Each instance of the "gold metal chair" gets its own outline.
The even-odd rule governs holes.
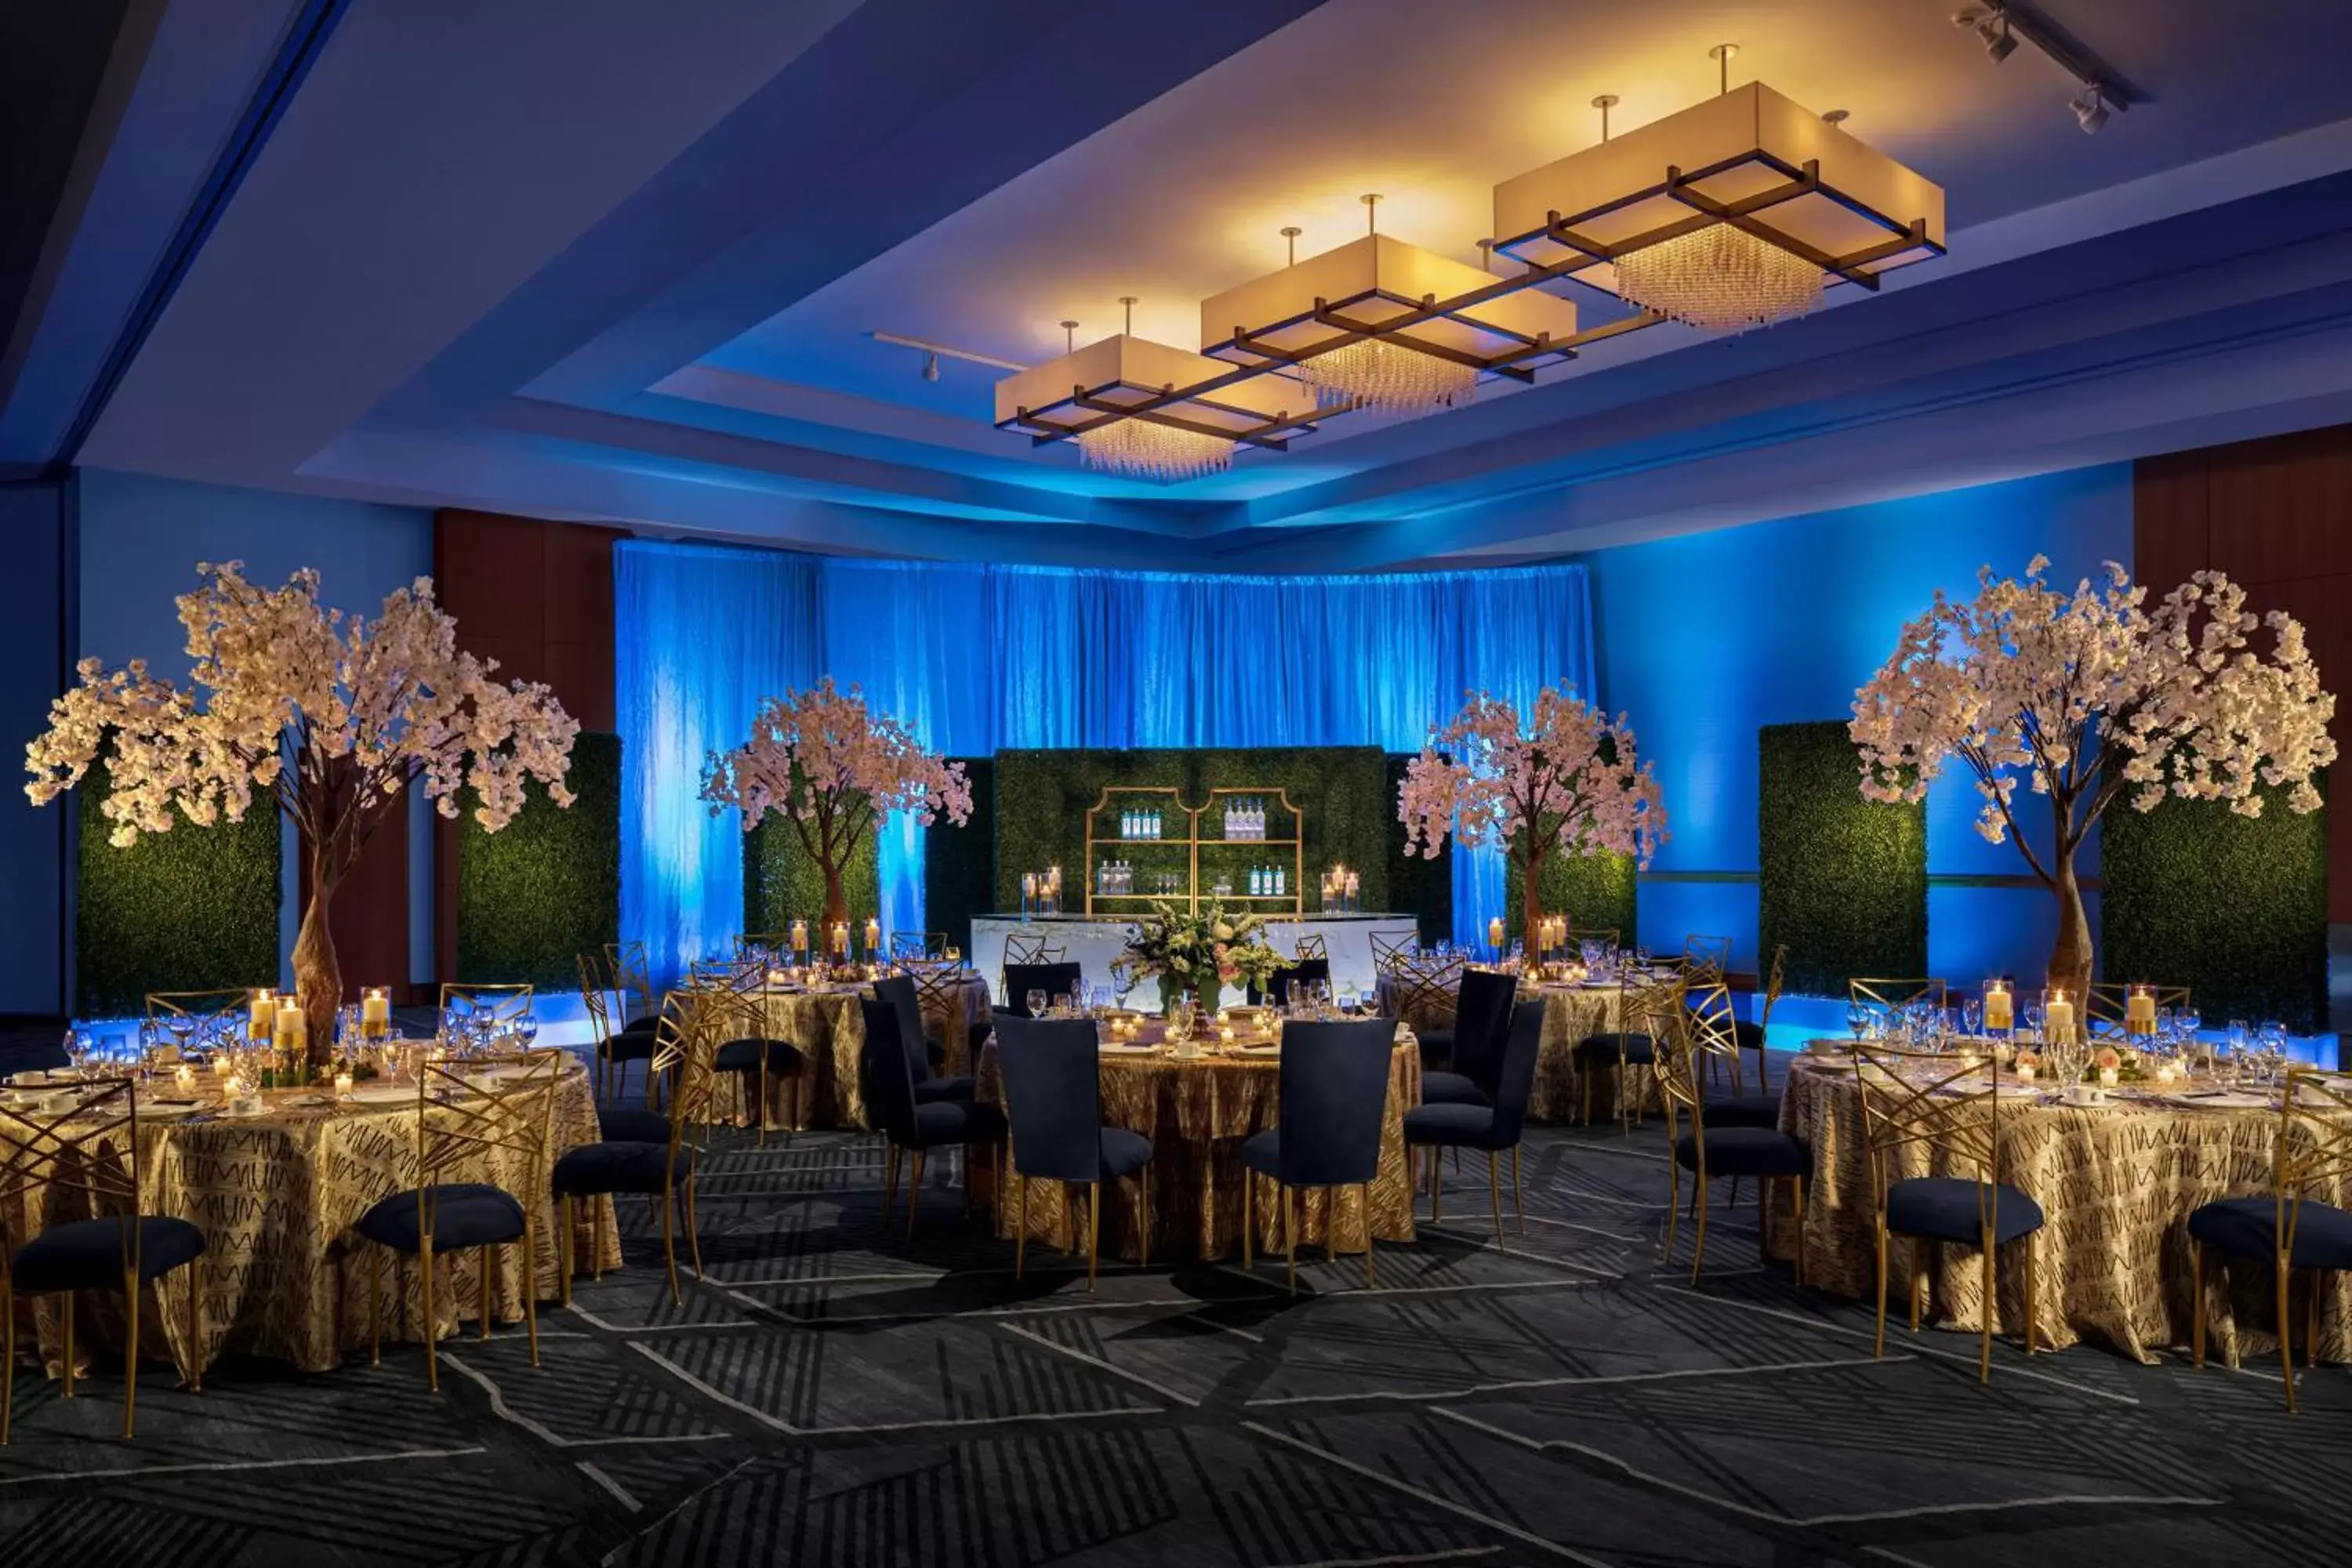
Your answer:
[[[605,944],[605,961],[613,989],[622,996],[614,1021],[617,1026],[625,1027],[633,1018],[652,1016],[656,1010],[649,956],[645,942],[630,941]]]
[[[477,1015],[486,1015],[499,1031],[511,1029],[531,1015],[534,1005],[534,986],[525,984],[444,983],[439,986],[438,1011],[445,1017],[454,1004],[462,1005]]]
[[[247,1021],[254,992],[249,987],[200,991],[150,993],[144,995],[145,1035],[170,1040],[175,1060],[204,1036],[242,1031]]]
[[[1295,956],[1299,960],[1321,960],[1328,963],[1329,954],[1326,937],[1318,932],[1299,936],[1294,943]]]
[[[72,1399],[76,1387],[75,1291],[120,1286],[127,1301],[123,1438],[134,1436],[141,1287],[155,1279],[161,1307],[163,1277],[184,1266],[188,1271],[184,1378],[194,1392],[202,1390],[201,1281],[196,1261],[206,1247],[202,1231],[185,1219],[137,1213],[142,1173],[135,1080],[123,1077],[56,1110],[0,1107],[0,1213],[53,1215],[68,1206],[61,1198],[76,1198],[88,1215],[51,1224],[17,1248],[0,1242],[0,1445],[8,1441],[16,1353],[16,1295],[58,1295],[61,1301],[60,1396]]]
[[[1771,1014],[1783,991],[1788,946],[1783,942],[1776,946],[1761,994],[1762,1003],[1759,1019],[1752,1026],[1737,1029],[1742,1050],[1751,1049],[1757,1054],[1760,1092],[1769,1093],[1769,1028]]]
[[[1612,949],[1618,946],[1621,933],[1617,928],[1586,928],[1570,925],[1568,934],[1568,945],[1572,949],[1579,947],[1581,942],[1588,941],[1599,942]]]
[[[738,933],[732,941],[736,957],[745,959],[762,959],[768,954],[791,952],[791,931],[787,931]]]
[[[680,1197],[693,1270],[698,1281],[703,1279],[696,1210],[697,1148],[689,1138],[689,1128],[707,1125],[715,1085],[714,1056],[730,1010],[742,1010],[748,1000],[730,993],[667,993],[656,1034],[653,1070],[674,1080],[664,1159],[657,1173],[666,1270],[674,1306],[682,1302],[675,1241]],[[636,1184],[646,1163],[633,1141],[611,1139],[567,1152],[555,1162],[551,1184],[560,1203],[559,1270],[562,1303],[570,1305],[576,1266],[576,1203],[587,1203],[593,1218],[600,1200],[609,1214],[616,1192],[646,1190],[649,1199],[656,1194]]]
[[[2029,1196],[2000,1181],[2000,1062],[1996,1052],[1982,1061],[1864,1042],[1854,1046],[1856,1073],[1874,1202],[1878,1290],[1874,1356],[1884,1356],[1889,1240],[1899,1234],[1907,1241],[1911,1328],[1917,1331],[1927,1281],[1924,1247],[1927,1242],[1978,1247],[1981,1259],[1982,1321],[1979,1377],[1989,1383],[1994,1321],[1999,1315],[1995,1257],[2000,1244],[2023,1241],[2025,1348],[2029,1357],[2035,1350],[2034,1233],[2044,1223],[2042,1210]],[[1895,1163],[1913,1151],[1970,1170],[1968,1176],[1897,1175]]]
[[[1599,1065],[1613,1064],[1615,1112],[1623,1133],[1630,1138],[1633,1123],[1643,1116],[1639,1096],[1628,1093],[1626,1087],[1632,1066],[1654,1066],[1657,1039],[1662,1033],[1678,1026],[1675,1016],[1682,1006],[1680,980],[1654,980],[1625,970],[1618,977],[1617,1028],[1585,1037],[1573,1048],[1579,1080],[1581,1124],[1590,1125]]]
[[[1374,931],[1369,936],[1376,971],[1380,973],[1396,973],[1418,950],[1418,936],[1393,942]]]
[[[1465,965],[1456,961],[1433,969],[1402,967],[1394,972],[1397,1017],[1408,1023],[1419,1036],[1433,1031],[1450,1031],[1456,1023],[1459,985]]]
[[[2299,1267],[2307,1273],[2305,1366],[2316,1366],[2322,1275],[2352,1266],[2352,1214],[2315,1195],[2338,1191],[2352,1173],[2352,1092],[2336,1088],[2307,1067],[2290,1068],[2284,1084],[2273,1152],[2271,1191],[2265,1195],[2228,1198],[2200,1205],[2188,1219],[2192,1265],[2193,1361],[2202,1368],[2206,1353],[2206,1268],[2208,1249],[2220,1250],[2226,1258],[2267,1258],[2272,1266],[2284,1394],[2290,1415],[2298,1410],[2291,1331],[2293,1271]]]
[[[1946,1006],[1947,984],[1942,978],[1897,978],[1855,977],[1849,980],[1849,1003],[1891,1013],[1914,1003],[1926,1002],[1938,1008]]]
[[[926,931],[893,931],[888,941],[888,956],[895,961],[937,958],[942,956],[947,944],[945,933]]]
[[[381,1363],[382,1263],[386,1250],[415,1256],[418,1266],[429,1386],[437,1393],[437,1323],[434,1305],[437,1254],[478,1249],[478,1315],[481,1339],[489,1338],[499,1247],[520,1240],[523,1252],[523,1300],[531,1365],[540,1365],[536,1314],[536,1254],[539,1217],[551,1194],[544,1188],[556,1083],[568,1053],[552,1047],[505,1058],[478,1058],[458,1063],[427,1060],[418,1069],[416,1187],[382,1198],[352,1227],[371,1243],[371,1362]],[[511,1153],[533,1181],[521,1194],[446,1179],[502,1151]]]
[[[1710,1178],[1717,1174],[1757,1180],[1759,1262],[1763,1254],[1765,1213],[1771,1182],[1783,1179],[1790,1183],[1791,1214],[1799,1228],[1795,1282],[1801,1286],[1806,1174],[1811,1160],[1802,1144],[1778,1130],[1746,1125],[1718,1128],[1712,1155],[1708,1147],[1699,1063],[1707,1059],[1728,1062],[1737,1093],[1739,1047],[1735,1012],[1727,983],[1718,978],[1701,985],[1675,987],[1679,994],[1654,1043],[1656,1074],[1666,1111],[1670,1164],[1670,1202],[1664,1254],[1672,1258],[1680,1207],[1679,1173],[1688,1168],[1696,1176],[1696,1232],[1691,1282],[1698,1283],[1706,1241]],[[1688,1114],[1691,1125],[1686,1140],[1676,1133],[1677,1111]]]
[[[1042,934],[1012,933],[1006,937],[1003,952],[1003,964],[1045,963],[1066,961],[1066,948],[1049,945],[1050,938]]]

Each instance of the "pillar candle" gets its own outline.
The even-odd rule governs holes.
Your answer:
[[[1500,917],[1490,919],[1487,927],[1488,945],[1499,950],[1503,944],[1504,935],[1504,923]]]
[[[389,1001],[388,987],[365,987],[362,993],[361,1016],[362,1035],[370,1038],[379,1037],[389,1031]]]
[[[268,988],[255,990],[251,996],[248,1035],[254,1040],[269,1038],[274,1029],[278,1007],[274,993]]]
[[[865,950],[870,954],[879,950],[881,934],[877,918],[869,917],[865,923]]]
[[[808,949],[807,925],[805,920],[796,919],[792,922],[790,939],[792,948],[796,954],[804,954]]]
[[[1983,1023],[1988,1031],[2006,1031],[2013,1026],[2012,995],[2007,984],[2000,982],[1990,982],[1986,984],[1983,1004]]]
[[[830,938],[830,950],[836,958],[845,956],[848,951],[849,936],[847,921],[839,921],[833,926]]]
[[[2075,1020],[2074,1006],[2063,992],[2053,992],[2046,1005],[2045,1019],[2049,1038],[2054,1043],[2069,1042],[2073,1038]]]
[[[2156,1003],[2152,989],[2143,985],[2134,985],[2127,994],[2126,1010],[2126,1033],[2134,1036],[2147,1036],[2155,1033]]]
[[[281,1049],[299,1048],[303,1044],[303,1015],[292,999],[283,999],[276,1013],[272,1036],[273,1043]]]

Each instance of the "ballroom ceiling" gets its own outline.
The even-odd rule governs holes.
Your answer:
[[[1640,6],[1528,0],[1195,0],[1182,6],[1097,0],[520,0],[489,10],[457,0],[175,0],[134,8],[54,207],[0,372],[0,471],[75,462],[240,484],[510,510],[860,552],[1264,569],[1521,558],[2352,418],[2352,87],[2335,56],[2338,0],[2038,0],[2137,100],[2089,137],[2066,109],[2074,80],[2032,47],[1996,66],[1944,0],[1657,1]],[[1495,184],[1596,141],[1592,97],[1614,92],[1620,134],[1711,93],[1719,40],[1739,43],[1733,80],[1762,79],[1946,187],[1951,252],[1800,321],[1728,339],[1667,324],[1601,342],[1529,388],[1491,381],[1470,405],[1414,421],[1346,415],[1279,453],[1244,452],[1230,472],[1166,487],[1108,478],[991,425],[993,368],[877,342],[877,331],[1027,364],[1119,328],[1118,296],[1134,294],[1139,334],[1192,349],[1202,300],[1280,266],[1286,224],[1308,255],[1361,233],[1361,193],[1380,191],[1381,231],[1475,266]],[[1591,323],[1609,302],[1566,284]],[[88,27],[53,43],[89,62]]]

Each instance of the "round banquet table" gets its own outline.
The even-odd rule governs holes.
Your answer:
[[[370,1341],[371,1245],[350,1228],[379,1199],[418,1185],[416,1089],[399,1100],[336,1103],[322,1091],[268,1092],[262,1115],[230,1119],[210,1107],[185,1120],[152,1116],[144,1107],[176,1093],[161,1082],[140,1095],[141,1213],[185,1218],[204,1233],[207,1247],[200,1258],[199,1363],[208,1366],[226,1353],[248,1354],[323,1373]],[[569,1056],[556,1082],[549,1145],[536,1163],[519,1149],[474,1147],[446,1169],[443,1181],[492,1183],[539,1205],[538,1300],[559,1297],[558,1212],[549,1193],[552,1163],[564,1150],[600,1140],[596,1109],[584,1061]],[[37,1229],[89,1215],[88,1193],[60,1184],[27,1186],[0,1214],[7,1246],[19,1246]],[[142,1343],[187,1362],[186,1270],[179,1270],[142,1292]],[[387,1339],[418,1338],[420,1279],[412,1260],[384,1257],[383,1320]],[[609,1208],[582,1207],[573,1243],[576,1268],[618,1267],[618,1231]],[[124,1342],[123,1298],[115,1290],[77,1296],[77,1345]],[[474,1311],[476,1252],[444,1268],[435,1306],[446,1333]],[[60,1296],[17,1298],[19,1343],[32,1334],[52,1363],[61,1337]],[[500,1249],[496,1316],[516,1321],[523,1311],[520,1246]],[[125,1127],[79,1147],[124,1156]],[[217,1101],[205,1074],[196,1094]],[[58,1136],[75,1138],[69,1121]]]
[[[2187,1216],[2204,1202],[2270,1194],[2279,1113],[2261,1093],[2199,1100],[2211,1086],[2194,1081],[2172,1094],[2125,1084],[2100,1108],[2068,1107],[2047,1087],[2003,1097],[2000,1112],[2000,1178],[2037,1201],[2047,1219],[2034,1244],[2038,1342],[2057,1349],[2094,1337],[2147,1363],[2161,1349],[2191,1341],[2192,1273]],[[1874,1213],[1853,1057],[1836,1056],[1801,1055],[1792,1062],[1782,1094],[1781,1127],[1813,1150],[1804,1235],[1806,1283],[1867,1300],[1875,1283]],[[2209,1352],[2230,1360],[2276,1349],[2271,1269],[2241,1263],[2224,1271],[2215,1252],[2206,1271]],[[1981,1277],[1973,1251],[1930,1246],[1926,1251],[1933,1302],[1944,1325],[1974,1332],[1983,1326]],[[2352,1278],[2323,1275],[2318,1354],[2325,1361],[2352,1360]],[[2025,1294],[2022,1243],[2001,1248],[1996,1268],[1996,1331],[2021,1338]],[[1916,1143],[1892,1157],[1892,1176],[1972,1173]],[[1771,1251],[1784,1258],[1793,1254],[1792,1223],[1781,1204],[1770,1204],[1767,1225]],[[1900,1311],[1908,1249],[1900,1240],[1890,1243],[1890,1307]],[[2352,1199],[2350,1190],[2325,1195],[2338,1205]]]
[[[1621,1016],[1621,989],[1614,981],[1591,984],[1533,984],[1522,980],[1517,994],[1519,1001],[1542,1000],[1546,1005],[1538,1063],[1528,1110],[1529,1120],[1539,1122],[1566,1122],[1581,1119],[1583,1110],[1576,1044],[1592,1035],[1617,1031]],[[1390,972],[1376,980],[1375,1005],[1383,1016],[1399,1017],[1413,1029],[1454,1027],[1451,986],[1442,1005],[1425,996],[1406,1002],[1414,986],[1410,979]],[[1645,1111],[1662,1109],[1654,1077],[1646,1065],[1629,1066],[1624,1089]],[[1613,1060],[1595,1082],[1592,1115],[1597,1121],[1613,1116],[1618,1077]]]
[[[1222,1258],[1240,1254],[1244,1183],[1238,1146],[1246,1137],[1278,1124],[1278,1051],[1175,1057],[1157,1019],[1139,1025],[1140,1050],[1105,1047],[1099,1058],[1103,1122],[1141,1133],[1150,1141],[1151,1247],[1154,1258]],[[1409,1242],[1415,1237],[1413,1185],[1403,1135],[1403,1113],[1420,1103],[1420,1047],[1409,1031],[1400,1030],[1391,1052],[1377,1176],[1370,1185],[1370,1234],[1381,1242]],[[1298,1248],[1360,1254],[1365,1247],[1366,1202],[1358,1188],[1297,1191]],[[1068,1214],[1061,1183],[1026,1182],[1030,1239],[1084,1251],[1084,1205]],[[1131,1183],[1107,1184],[1101,1196],[1101,1256],[1141,1259]],[[1273,1184],[1255,1182],[1254,1245],[1265,1255],[1282,1250],[1281,1205]],[[1023,1181],[1015,1176],[995,1203],[998,1235],[1013,1240],[1021,1225]],[[982,1051],[975,1098],[1002,1106],[1003,1083],[993,1038]],[[1239,1037],[1237,1044],[1273,1042],[1263,1034]]]
[[[771,1128],[862,1129],[867,1126],[859,1067],[865,1035],[859,998],[872,994],[869,982],[843,982],[811,987],[771,987],[759,994],[769,1036],[797,1047],[810,1064],[808,1082],[798,1082],[792,1074],[772,1074],[769,1086]],[[943,987],[924,989],[922,1003],[926,1031],[941,1038],[947,1053],[943,1072],[951,1077],[971,1072],[968,1040],[971,1027],[992,1017],[989,984],[976,973],[967,973]],[[729,1105],[733,1089],[721,1085],[719,1105]]]

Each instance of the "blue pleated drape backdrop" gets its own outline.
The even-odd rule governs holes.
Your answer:
[[[740,743],[761,699],[831,674],[946,755],[977,755],[1009,747],[1364,744],[1411,752],[1476,688],[1527,705],[1540,687],[1564,683],[1595,696],[1592,623],[1586,571],[1576,565],[1357,576],[1236,576],[845,560],[777,552],[629,540],[616,547],[616,700],[624,746],[623,937],[646,941],[656,972],[673,973],[693,957],[725,949],[741,921],[740,825],[732,811],[714,816],[698,796],[705,754]],[[894,821],[879,845],[884,927],[922,929],[920,832]],[[1503,902],[1502,860],[1487,852],[1454,857],[1456,936],[1471,942]]]

